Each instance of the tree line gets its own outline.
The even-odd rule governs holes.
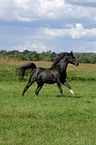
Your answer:
[[[19,60],[34,61],[50,61],[50,62],[54,61],[54,59],[60,54],[54,53],[56,52],[51,52],[51,50],[45,52],[43,51],[42,53],[38,53],[35,51],[24,50],[23,52],[19,52],[18,50],[7,51],[5,50],[1,50],[0,53],[0,59],[2,56],[5,60],[6,57],[8,60],[13,59]],[[74,53],[75,56],[80,63],[87,63],[96,64],[96,53]]]

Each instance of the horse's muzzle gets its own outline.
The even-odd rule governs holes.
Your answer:
[[[76,66],[79,66],[79,62],[78,63],[77,61]]]

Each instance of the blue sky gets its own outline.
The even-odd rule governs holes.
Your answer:
[[[0,0],[0,50],[8,50],[6,51],[16,50],[23,51],[27,49],[31,51],[35,51],[39,52],[46,51],[50,50],[58,53],[67,51],[70,52],[71,50],[75,52],[95,52],[96,54],[96,0]]]

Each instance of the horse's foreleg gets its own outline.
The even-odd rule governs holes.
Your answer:
[[[22,97],[24,95],[27,90],[35,81],[34,79],[33,81],[29,81],[29,82],[24,89],[23,94],[22,92]]]
[[[40,90],[41,90],[41,89],[43,85],[43,83],[38,83],[38,86],[35,92],[36,95],[38,95]]]
[[[69,87],[70,91],[73,95],[75,98],[75,95],[69,84],[66,82],[64,82],[64,84],[68,89]]]
[[[64,98],[62,88],[60,82],[57,82],[57,85],[61,94],[62,98],[63,96]]]

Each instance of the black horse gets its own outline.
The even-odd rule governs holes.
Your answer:
[[[23,79],[26,70],[28,69],[32,69],[32,70],[29,81],[25,88],[24,89],[23,94],[21,95],[25,95],[24,94],[31,85],[36,81],[38,86],[37,87],[36,92],[35,90],[35,94],[38,95],[39,92],[44,84],[44,83],[51,84],[57,83],[57,85],[61,94],[62,98],[63,97],[62,86],[61,88],[61,83],[70,89],[70,91],[73,95],[74,97],[75,95],[70,86],[67,82],[66,79],[66,70],[68,63],[74,64],[74,65],[78,66],[79,64],[75,57],[74,56],[72,51],[69,53],[61,53],[56,59],[53,63],[53,65],[49,68],[48,69],[44,68],[36,67],[37,66],[33,63],[30,63],[26,65],[22,66],[18,68],[20,72],[19,74],[22,76]]]

